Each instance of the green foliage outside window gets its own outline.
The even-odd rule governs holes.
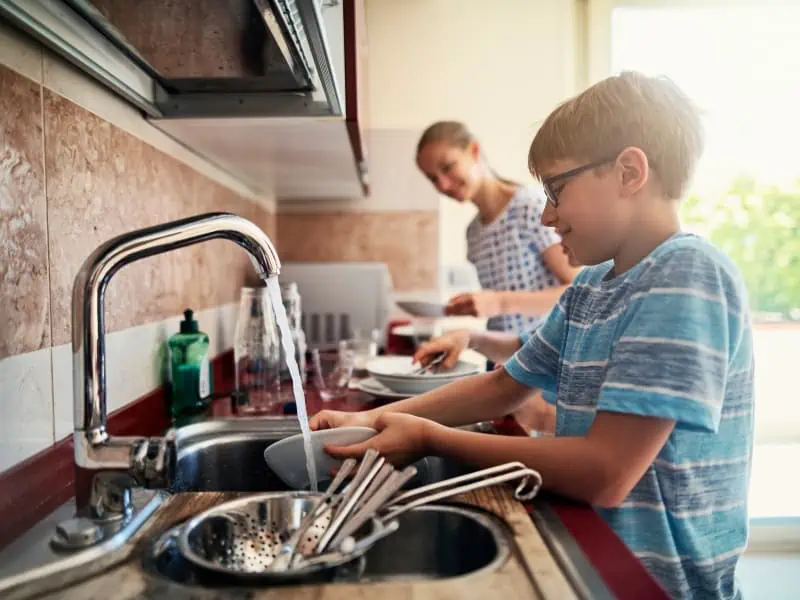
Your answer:
[[[732,182],[726,193],[714,198],[692,195],[684,201],[681,209],[683,221],[687,228],[707,237],[739,266],[749,291],[751,308],[755,313],[768,313],[785,318],[800,319],[800,181],[790,188],[780,188],[773,185],[762,185],[752,177],[742,176]]]

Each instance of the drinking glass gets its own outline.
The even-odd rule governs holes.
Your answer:
[[[357,374],[365,372],[367,363],[373,358],[377,357],[381,332],[377,329],[373,329],[367,336],[365,331],[355,330],[351,339],[341,341],[339,347],[341,351],[346,351],[352,353],[354,364],[354,369]]]
[[[254,288],[246,287],[241,290],[238,318],[236,326],[234,347],[236,400],[239,412],[248,413],[264,413],[273,411],[281,401],[280,392],[280,336],[270,300],[264,287]]]
[[[322,352],[318,349],[312,349],[312,359],[314,382],[324,403],[332,400],[346,396],[354,367],[354,358],[353,353],[349,351],[340,343],[338,353]]]

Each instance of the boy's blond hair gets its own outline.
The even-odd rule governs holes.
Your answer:
[[[649,77],[637,72],[624,72],[599,82],[575,97],[561,104],[549,115],[537,133],[530,147],[528,160],[531,173],[540,180],[544,170],[551,167],[555,161],[565,159],[586,162],[613,158],[626,147],[638,147],[646,154],[650,167],[655,173],[666,197],[680,199],[684,194],[703,149],[703,130],[698,110],[686,94],[671,80],[661,77]]]

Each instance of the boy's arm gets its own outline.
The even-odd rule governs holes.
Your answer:
[[[417,397],[397,402],[356,415],[350,415],[333,411],[322,411],[312,418],[310,424],[312,429],[324,429],[356,424],[373,426],[383,413],[405,413],[428,419],[449,426],[460,426],[494,418],[514,411],[525,399],[531,387],[544,388],[554,392],[558,361],[558,352],[552,349],[560,346],[565,329],[565,305],[569,290],[550,314],[543,325],[530,335],[523,336],[524,344],[503,369],[462,379]],[[508,370],[511,363],[515,363],[514,368],[521,370],[537,383],[531,384],[524,378],[509,376]],[[356,445],[349,450],[356,452],[366,446]],[[524,366],[516,359],[521,356],[526,360]],[[512,341],[515,346],[519,343],[512,338],[502,338]]]
[[[512,333],[485,331],[474,331],[469,333],[469,337],[468,348],[474,350],[488,359],[496,363],[501,363],[509,359],[513,354],[519,350],[524,342],[524,338]]]
[[[555,306],[543,324],[532,333],[522,336],[523,345],[506,364],[506,368],[460,380],[417,397],[394,403],[370,412],[376,416],[385,412],[403,412],[426,418],[445,425],[462,425],[488,419],[507,414],[519,406],[531,387],[555,391],[559,349],[566,327],[566,308],[570,293],[569,289]],[[497,337],[490,334],[482,339],[495,341],[503,340],[501,345],[510,344],[517,346],[518,342],[507,336]]]
[[[471,377],[461,379],[422,395],[386,405],[369,411],[376,418],[384,413],[395,412],[410,414],[428,419],[447,426],[455,427],[492,419],[508,414],[518,407],[524,400],[529,390],[526,386],[516,381],[500,369]]]
[[[446,356],[443,364],[447,369],[455,366],[462,352],[468,348],[476,351],[495,363],[501,363],[518,351],[524,341],[522,337],[512,333],[489,331],[472,331],[464,329],[451,331],[423,343],[414,354],[414,361],[425,365],[443,352]]]
[[[545,489],[597,506],[614,506],[623,501],[654,460],[674,428],[675,422],[671,420],[610,413],[599,413],[587,436],[529,438],[481,434],[451,429],[427,422],[424,437],[427,454],[447,456],[482,468],[513,461],[521,461],[541,473]]]

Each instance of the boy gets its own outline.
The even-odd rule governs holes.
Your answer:
[[[592,504],[673,598],[741,599],[733,572],[747,539],[747,494],[753,430],[753,367],[750,322],[745,290],[737,269],[715,248],[698,237],[680,232],[677,210],[702,149],[701,123],[691,101],[670,81],[627,72],[601,82],[560,106],[548,117],[532,143],[528,160],[533,174],[541,179],[550,200],[541,221],[557,230],[574,259],[586,265],[543,324],[523,340],[499,334],[457,332],[432,342],[419,353],[422,359],[444,348],[452,361],[467,342],[494,360],[508,359],[502,369],[455,382],[430,393],[356,415],[323,411],[312,420],[315,428],[368,423],[380,433],[361,445],[328,449],[333,456],[358,456],[372,446],[397,463],[426,454],[443,454],[481,467],[519,459],[540,472],[546,489]],[[447,428],[510,413],[531,385],[556,394],[556,437],[514,438],[471,433]]]

